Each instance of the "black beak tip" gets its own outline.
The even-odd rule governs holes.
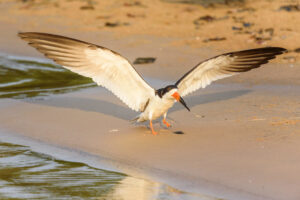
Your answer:
[[[181,97],[180,100],[179,100],[182,105],[189,111],[190,111],[189,107],[188,107],[185,102]]]

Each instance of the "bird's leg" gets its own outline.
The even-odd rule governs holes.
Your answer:
[[[157,135],[157,132],[154,131],[152,123],[152,120],[150,120],[150,127],[153,135]]]
[[[172,126],[166,121],[166,119],[167,113],[164,113],[163,120],[162,119],[163,122],[168,128]]]

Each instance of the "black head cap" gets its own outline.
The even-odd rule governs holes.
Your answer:
[[[177,89],[177,86],[175,85],[169,85],[164,88],[161,88],[155,91],[155,94],[159,96],[161,98],[162,98],[164,94],[175,88]]]

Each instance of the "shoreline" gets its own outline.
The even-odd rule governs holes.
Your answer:
[[[251,117],[257,111],[245,110],[243,116],[237,117],[234,112],[229,115],[225,111],[221,116],[218,112],[219,106],[226,110],[228,106],[233,106],[238,103],[242,110],[250,105],[243,105],[246,99],[256,97],[256,101],[262,101],[273,97],[284,91],[288,96],[282,99],[283,103],[288,99],[297,102],[297,95],[283,87],[276,90],[272,89],[267,90],[258,86],[247,89],[243,85],[232,90],[232,85],[220,85],[216,84],[200,95],[200,103],[197,96],[191,97],[186,100],[192,109],[192,114],[187,113],[178,105],[170,111],[169,116],[175,125],[172,130],[183,130],[185,135],[176,135],[160,127],[160,133],[158,137],[153,137],[144,125],[135,127],[127,121],[136,114],[128,109],[108,92],[100,88],[92,88],[65,94],[50,96],[44,100],[22,100],[0,99],[1,105],[0,128],[4,129],[44,143],[69,150],[73,150],[99,156],[118,170],[134,176],[158,181],[180,189],[194,193],[216,196],[226,199],[268,199],[265,193],[255,194],[251,183],[243,184],[239,187],[232,182],[227,175],[211,164],[215,162],[214,156],[225,170],[228,167],[243,164],[236,169],[242,170],[239,174],[248,177],[244,173],[254,170],[250,177],[254,176],[258,178],[255,170],[258,170],[260,165],[245,171],[241,168],[250,161],[244,159],[245,155],[241,155],[236,158],[236,154],[247,146],[254,149],[249,152],[247,156],[255,156],[257,151],[267,156],[270,152],[269,148],[276,149],[277,143],[271,144],[279,140],[284,145],[288,145],[290,140],[286,141],[279,138],[283,137],[298,137],[297,132],[300,119],[288,119],[285,113],[276,121],[271,113],[264,116]],[[291,124],[286,127],[294,132],[290,136],[280,130],[275,131],[272,136],[261,140],[260,137],[265,134],[263,130],[267,128],[266,124],[277,127],[286,126],[281,124],[281,120],[290,120]],[[275,178],[269,175],[255,184],[265,185],[264,181],[270,181]],[[249,127],[242,138],[237,133],[241,131],[245,125]],[[198,116],[201,112],[209,115],[199,121]],[[216,149],[211,147],[211,142],[221,145]],[[215,173],[222,177],[223,181],[217,181]],[[223,157],[222,148],[230,153]],[[252,131],[258,128],[259,132],[253,135]],[[265,162],[266,165],[274,165],[274,159],[271,163]],[[88,119],[88,123],[79,123]],[[230,134],[226,135],[221,133],[224,131]],[[231,163],[232,158],[237,163]],[[229,125],[237,124],[233,128]],[[249,139],[243,141],[244,136]],[[242,183],[246,178],[241,178]],[[296,86],[295,91],[300,90]],[[297,112],[293,115],[297,118]],[[223,139],[216,135],[222,135]],[[269,199],[277,199],[271,196]],[[213,110],[211,106],[217,107]],[[155,124],[157,130],[159,125]],[[196,130],[200,128],[200,133]],[[280,125],[271,125],[276,123]]]
[[[171,174],[168,172],[149,168],[149,166],[140,166],[138,167],[124,163],[120,161],[114,160],[89,153],[76,148],[58,145],[24,135],[0,129],[0,142],[6,142],[30,147],[32,151],[47,155],[57,159],[66,161],[84,163],[91,167],[103,170],[113,171],[114,172],[127,174],[135,178],[144,179],[148,181],[158,182],[160,184],[166,184],[180,193],[185,193],[191,195],[192,199],[198,197],[202,199],[209,200],[230,199],[232,200],[237,199],[247,199],[251,200],[262,199],[267,199],[269,198],[262,197],[232,188],[214,183],[207,180],[196,181],[191,177],[181,177],[176,174]],[[218,191],[217,193],[222,195],[217,197],[213,192]],[[205,186],[200,189],[199,186]]]

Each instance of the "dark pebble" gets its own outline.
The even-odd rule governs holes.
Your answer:
[[[293,11],[300,11],[300,5],[298,4],[296,5],[285,5],[280,7],[279,10],[282,10],[290,12]]]
[[[200,20],[208,22],[211,22],[215,20],[215,17],[213,17],[209,15],[204,15],[206,16],[203,16],[197,19]]]
[[[243,26],[247,28],[252,26],[252,24],[251,23],[247,23],[245,22],[244,21]]]
[[[120,25],[120,23],[118,22],[107,22],[106,21],[105,26],[110,27],[116,27]]]
[[[182,131],[175,131],[172,133],[177,134],[184,134],[184,132]]]
[[[296,48],[294,51],[294,52],[299,53],[300,53],[300,48]]]
[[[81,6],[80,9],[83,10],[94,10],[95,8],[91,5],[87,5],[89,6]]]
[[[137,57],[133,63],[134,64],[145,64],[154,63],[156,59],[157,58],[149,57],[139,57],[138,59]]]
[[[210,38],[203,40],[203,42],[207,42],[216,41],[222,41],[227,39],[224,37],[216,37],[214,38]]]
[[[239,31],[243,30],[243,28],[234,26],[232,26],[232,30],[238,30]]]

